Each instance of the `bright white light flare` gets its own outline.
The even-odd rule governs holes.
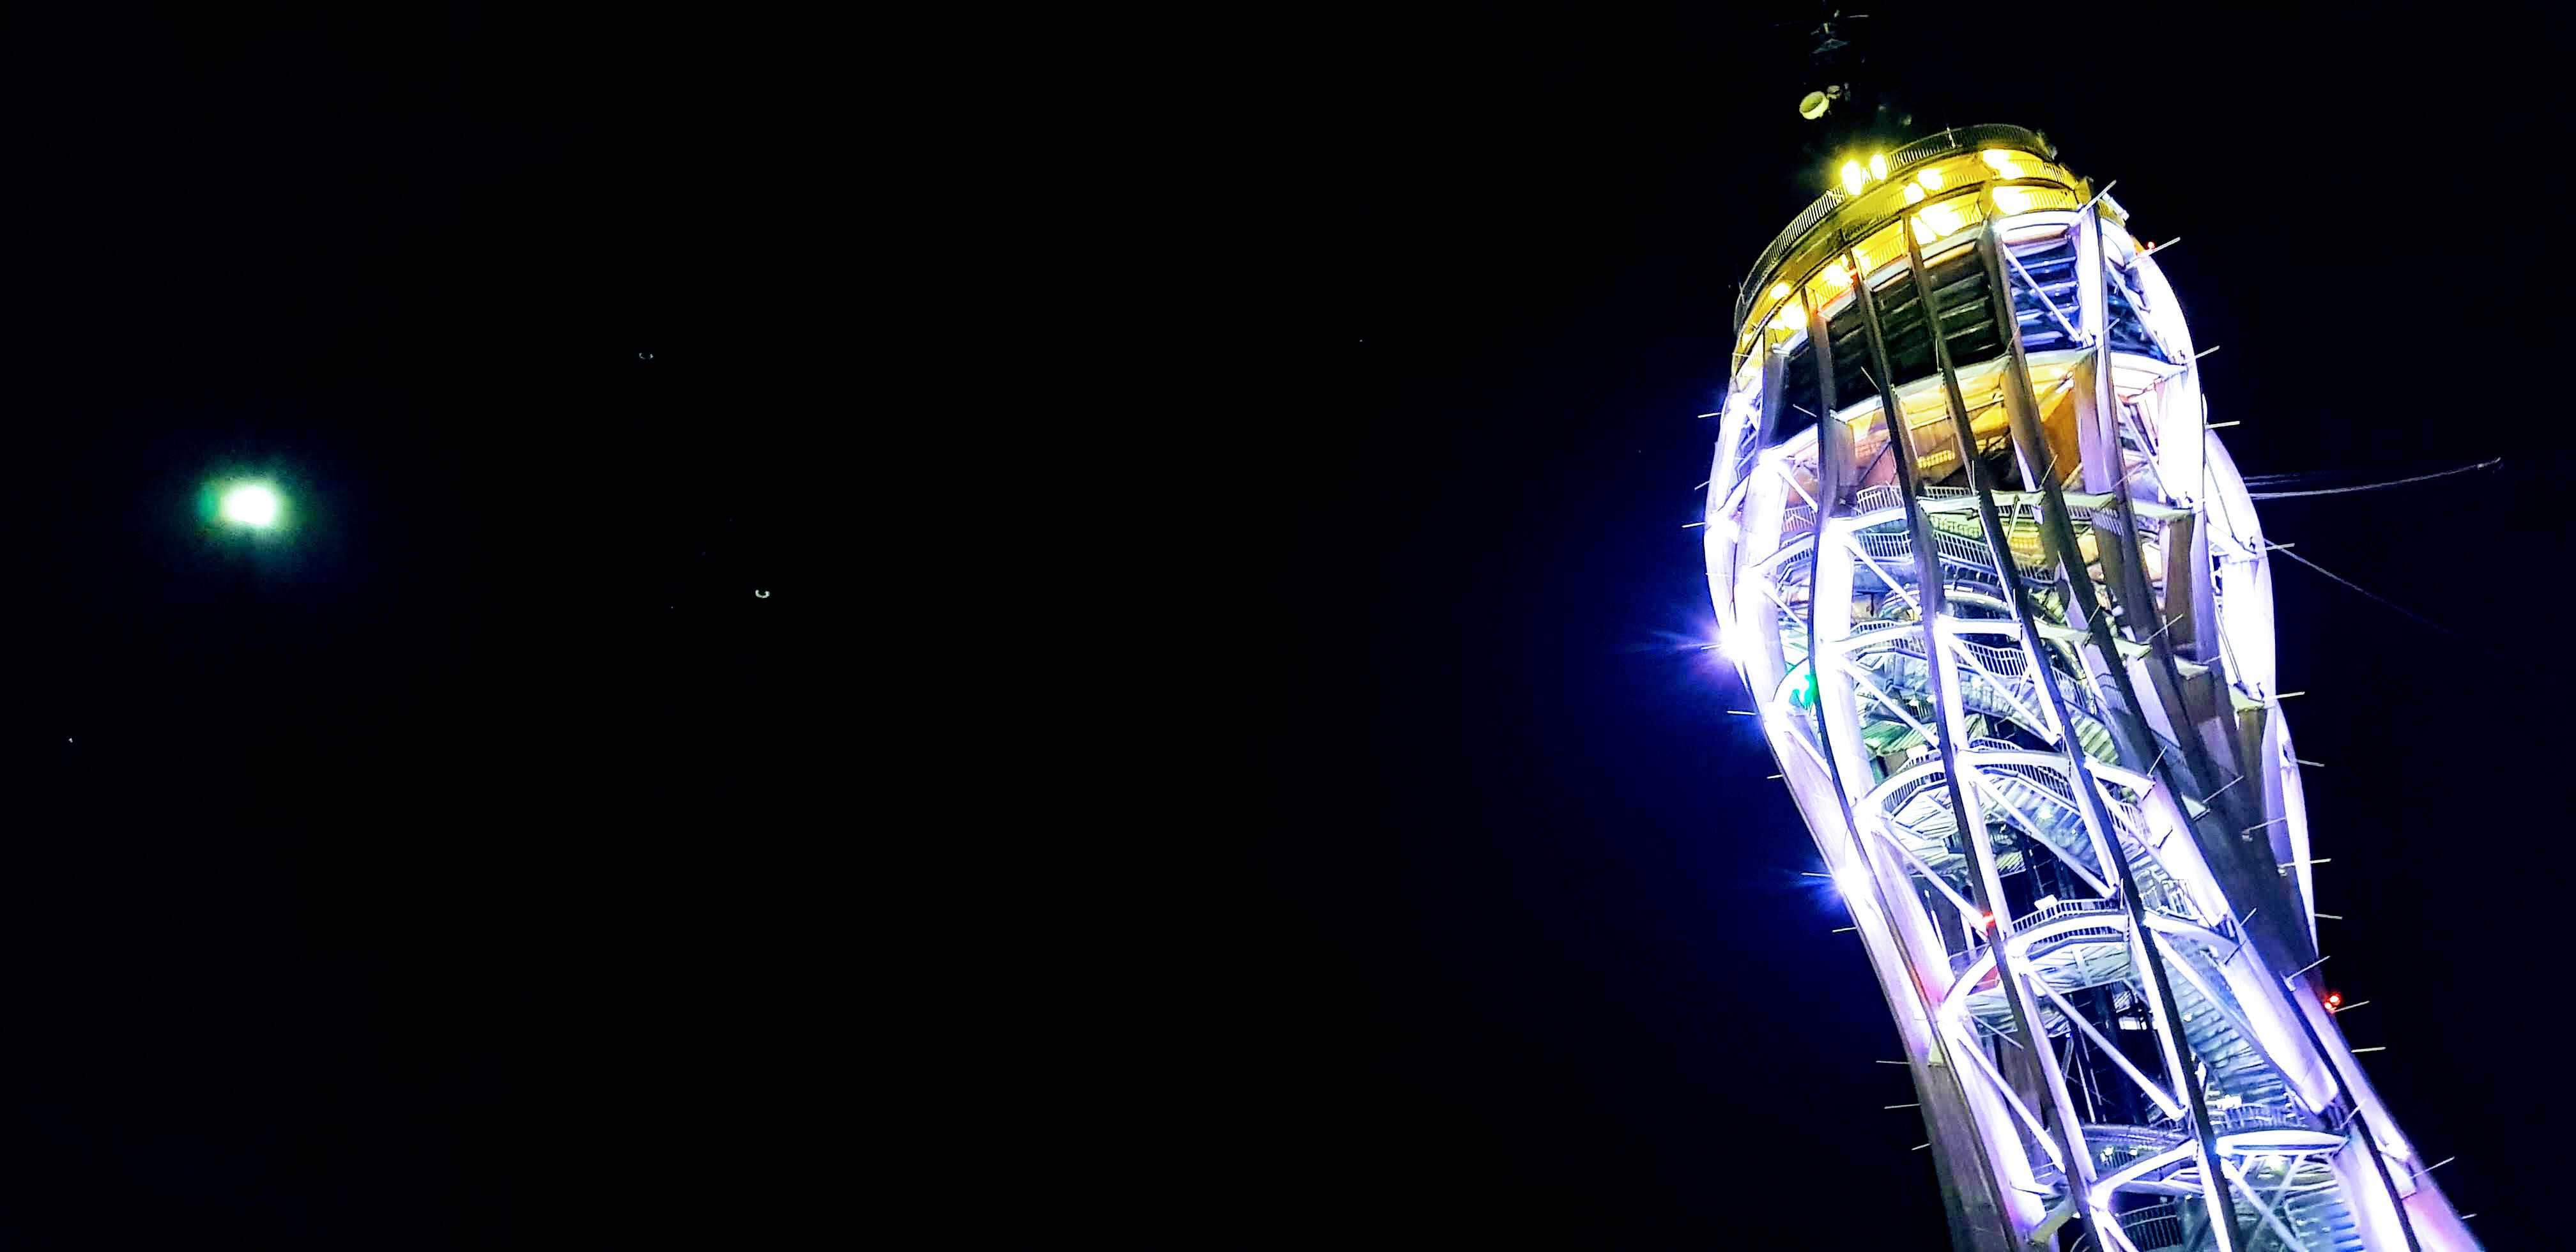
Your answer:
[[[220,506],[221,515],[226,521],[254,528],[266,528],[275,524],[279,511],[279,501],[274,491],[264,485],[252,484],[232,488],[223,495]]]

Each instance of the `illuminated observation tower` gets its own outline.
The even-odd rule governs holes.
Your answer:
[[[1706,509],[1705,557],[1724,650],[1746,681],[1779,768],[1854,919],[1899,1030],[1957,1249],[2451,1250],[2478,1247],[2357,1065],[2321,984],[2301,769],[2277,691],[2267,545],[2240,475],[2208,423],[2193,343],[2176,297],[2114,199],[2059,166],[2043,138],[2015,127],[1957,130],[1842,164],[1839,184],[1770,244],[1745,284]]]

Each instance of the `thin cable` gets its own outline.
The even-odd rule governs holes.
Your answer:
[[[2285,547],[2275,546],[2271,551],[2291,558],[2332,580],[2418,623],[2470,646],[2491,657],[2531,673],[2562,682],[2569,681],[2569,676],[2560,672],[2535,666],[2524,660],[2497,651],[2461,632],[2415,611],[2354,582]]]
[[[2501,464],[2503,457],[2496,457],[2474,464],[2437,472],[2393,480],[2335,488],[2294,491],[2273,491],[2249,490],[2249,496],[2255,500],[2335,495],[2408,485],[2493,467]]]
[[[2412,610],[2330,570],[2284,546],[2273,546],[2272,551],[2292,558],[2334,581],[2419,623],[2473,645],[2476,641],[2456,630]]]

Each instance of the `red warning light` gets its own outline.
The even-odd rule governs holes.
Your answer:
[[[1982,925],[1987,928],[1992,928],[1994,924],[1994,913],[1987,912],[1982,915]]]
[[[2339,993],[2329,993],[2325,998],[2325,1005],[2331,1009],[2341,1006],[2342,998]]]

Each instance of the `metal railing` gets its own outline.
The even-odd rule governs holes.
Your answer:
[[[1854,513],[1867,513],[1898,506],[1906,500],[1906,493],[1900,485],[1892,483],[1882,483],[1862,488],[1854,495]],[[1941,486],[1926,486],[1922,494],[1928,499],[1946,499],[1969,495],[1968,489]]]
[[[1781,600],[1793,606],[1805,604],[1808,600],[1815,557],[1814,550],[1811,546],[1780,560],[1771,573],[1772,583]]]
[[[2065,917],[2086,914],[2119,914],[2125,912],[2125,905],[2116,898],[2062,901],[2014,919],[2014,928],[2018,930],[2040,925]]]
[[[2182,1202],[2177,1200],[2142,1207],[2117,1216],[2123,1234],[2143,1252],[2181,1247],[2185,1237]],[[2069,1252],[2098,1252],[2102,1246],[2088,1228],[2069,1247]]]
[[[2243,1104],[2214,1113],[2211,1120],[2213,1130],[2221,1135],[2260,1129],[2288,1129],[2311,1130],[2315,1128],[2314,1119],[2292,1108],[2265,1104]]]
[[[1935,550],[1945,566],[1984,577],[1979,581],[1999,581],[2002,572],[1990,547],[1981,539],[1962,536],[1936,529],[1933,533]],[[1912,537],[1904,531],[1873,527],[1856,533],[1862,550],[1892,572],[1912,572],[1913,553]],[[2028,584],[2044,588],[2055,586],[2055,571],[2045,566],[2035,545],[2028,553],[2017,549],[2012,553],[2014,572]]]

